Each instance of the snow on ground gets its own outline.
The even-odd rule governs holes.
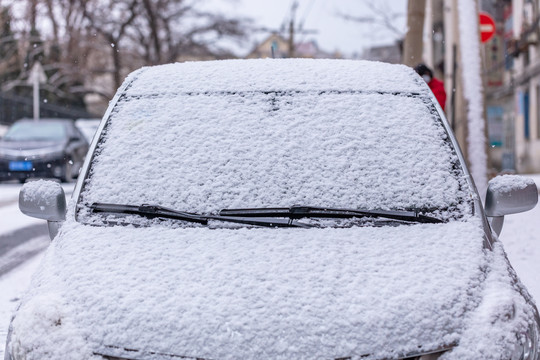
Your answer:
[[[21,187],[21,186],[18,182],[16,183],[2,183],[0,187],[0,206],[2,206],[13,203],[17,202],[19,191]]]
[[[43,220],[38,219],[29,217],[22,214],[19,210],[17,200],[11,204],[7,206],[0,207],[0,234],[7,234],[24,227],[32,225],[37,224],[43,223]],[[0,256],[4,255],[0,253]]]
[[[48,235],[46,235],[47,227],[40,227],[36,229],[32,228],[30,231],[23,235],[31,236],[30,239],[16,246],[5,249],[2,249],[2,256],[0,256],[0,277],[27,261],[30,258],[40,253],[50,245],[50,239]],[[20,232],[14,235],[21,235]]]
[[[40,253],[32,258],[23,265],[9,273],[9,274],[0,278],[0,359],[3,359],[5,341],[9,324],[12,314],[16,309],[20,299],[30,281],[31,276],[39,264],[41,260],[43,253]]]
[[[540,205],[537,205],[533,210],[526,212],[505,217],[505,222],[500,237],[511,263],[522,281],[536,300],[538,306],[540,304],[540,283],[537,276],[540,272],[540,228],[538,220],[540,217]],[[540,189],[540,174],[534,175],[523,175],[533,178]]]
[[[47,236],[38,236],[27,241],[13,248],[5,250],[0,246],[0,274],[3,273],[2,269],[9,268],[15,263],[19,262],[21,257],[25,257],[35,254],[22,265],[21,265],[5,275],[0,275],[0,359],[3,359],[4,345],[8,326],[12,313],[16,308],[18,300],[30,282],[30,278],[41,259],[43,250],[47,247],[49,241]],[[0,236],[10,235],[19,230],[41,224],[45,225],[45,221],[29,217],[21,213],[18,207],[18,198],[21,184],[15,182],[0,184]],[[74,184],[62,184],[68,198],[73,191]]]

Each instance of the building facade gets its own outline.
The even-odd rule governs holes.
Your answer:
[[[487,151],[488,155],[488,172],[491,176],[501,172],[506,173],[540,173],[540,45],[538,40],[540,36],[540,0],[477,0],[479,11],[487,14],[495,20],[495,35],[480,46],[485,107]],[[459,26],[459,0],[427,0],[426,21],[424,36],[424,61],[430,66],[443,78],[448,96],[446,106],[446,114],[466,157],[468,136],[466,112],[467,105],[462,95],[462,60],[460,55]]]
[[[493,163],[503,171],[515,171],[519,173],[540,172],[540,47],[538,43],[539,33],[539,0],[494,0],[483,1],[481,10],[487,12],[495,18],[497,30],[494,37],[484,45],[484,69],[486,100],[486,113],[490,146],[494,149]]]

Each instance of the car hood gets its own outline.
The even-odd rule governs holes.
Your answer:
[[[3,153],[14,156],[25,156],[38,155],[45,151],[53,151],[56,149],[61,150],[65,143],[65,141],[0,141],[0,153]]]
[[[13,336],[21,353],[28,347],[35,354],[60,351],[82,359],[103,348],[126,349],[207,359],[303,359],[371,356],[386,357],[432,350],[458,341],[468,312],[480,304],[479,290],[485,278],[485,253],[482,228],[477,220],[451,223],[388,227],[305,229],[212,229],[204,228],[170,229],[159,226],[147,228],[115,227],[93,227],[72,222],[66,223],[50,247],[15,320]],[[34,334],[29,341],[19,337],[26,330]]]

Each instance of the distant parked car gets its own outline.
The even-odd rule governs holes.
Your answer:
[[[85,360],[177,360],[181,359],[248,360],[311,360],[315,359],[396,360],[539,360],[539,318],[536,306],[509,263],[498,237],[505,215],[532,209],[539,199],[534,181],[510,174],[491,180],[483,205],[444,113],[424,81],[410,68],[400,65],[344,60],[270,59],[181,63],[144,68],[130,75],[109,106],[68,205],[60,184],[43,180],[26,183],[20,193],[19,206],[25,214],[47,220],[52,241],[7,333],[6,360],[70,359]]]
[[[56,178],[68,182],[77,177],[88,150],[88,142],[72,120],[66,119],[41,119],[37,121],[24,119],[15,122],[0,140],[0,180],[18,180],[22,182],[32,177]]]
[[[88,142],[90,144],[98,128],[101,121],[101,119],[96,119],[92,118],[86,119],[87,118],[76,119],[75,124],[83,134]]]
[[[2,138],[7,131],[8,130],[8,126],[6,125],[0,124],[0,138]]]

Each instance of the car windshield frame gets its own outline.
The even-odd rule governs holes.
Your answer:
[[[118,103],[123,99],[128,98],[152,98],[165,96],[161,94],[139,96],[122,93],[115,98],[114,105],[106,116],[106,121],[102,124],[98,139],[94,146],[95,151],[93,151],[88,163],[87,169],[84,173],[85,177],[77,196],[75,219],[81,221],[79,217],[80,213],[85,207],[82,198],[82,194],[87,184],[92,172],[92,166],[95,155],[103,144],[106,135],[111,121],[111,114],[114,113]],[[327,94],[375,94],[417,98],[424,103],[435,118],[435,121],[441,123],[441,127],[449,135],[448,128],[439,114],[435,105],[430,98],[424,95],[413,92],[381,92],[354,90],[337,90],[331,89],[326,91],[314,91],[320,95]],[[467,178],[468,172],[461,163],[463,161],[459,151],[456,151],[456,144],[452,136],[446,136],[445,141],[451,150],[452,154],[457,156],[453,160],[451,165],[454,172],[460,172],[463,177]],[[273,94],[276,96],[280,96],[291,93],[308,93],[311,91],[255,91],[228,91],[216,92],[221,95],[227,94],[234,95],[245,93],[254,93]],[[464,200],[460,200],[459,204],[466,203],[469,210],[465,213],[459,215],[459,217],[473,215],[475,214],[475,204],[472,197]],[[214,92],[192,92],[175,94],[176,96],[213,95]],[[470,193],[470,184],[466,181],[464,181],[466,189],[459,190]],[[430,216],[434,218],[437,216],[427,211],[424,216]],[[408,209],[395,208],[390,210],[401,211],[407,211]],[[447,222],[447,220],[443,220],[437,219],[437,222]],[[439,210],[446,211],[450,209],[447,208]],[[371,209],[370,210],[379,211],[382,209]],[[356,209],[361,211],[364,209]]]

